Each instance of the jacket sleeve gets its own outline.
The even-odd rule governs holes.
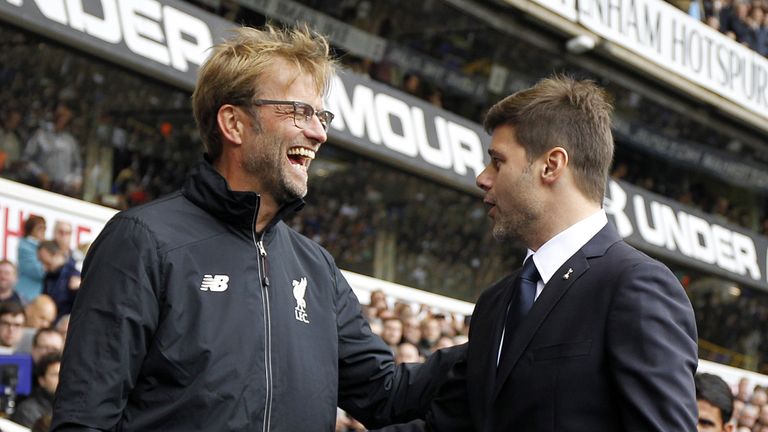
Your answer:
[[[380,427],[394,423],[404,423],[424,416],[433,394],[446,377],[452,365],[465,355],[466,347],[462,346],[441,350],[432,355],[424,365],[410,364],[395,365],[393,353],[377,335],[373,334],[363,315],[357,298],[340,271],[336,267],[335,274],[337,285],[337,315],[339,362],[339,406],[368,427]]]
[[[697,349],[695,321],[691,305],[682,287],[673,274],[664,266],[657,262],[648,261],[637,265],[622,275],[612,301],[607,330],[608,367],[615,380],[620,396],[619,404],[624,431],[696,431],[697,415],[694,376],[697,365]]]
[[[85,262],[82,284],[74,305],[61,366],[60,381],[55,398],[52,426],[53,431],[72,431],[105,430],[113,428],[119,421],[158,323],[158,288],[160,284],[160,261],[155,241],[148,228],[140,222],[119,215],[110,221],[94,244]]]

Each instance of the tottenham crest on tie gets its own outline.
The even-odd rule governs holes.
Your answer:
[[[293,289],[293,295],[298,305],[295,308],[295,319],[305,323],[309,323],[308,316],[306,310],[306,302],[304,298],[306,292],[307,286],[307,281],[305,277],[299,281],[295,280],[292,281]]]

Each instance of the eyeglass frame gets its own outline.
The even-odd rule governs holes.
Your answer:
[[[261,99],[256,99],[249,102],[255,106],[278,105],[293,105],[293,115],[294,125],[298,128],[302,130],[306,128],[299,125],[300,120],[297,120],[297,116],[301,116],[299,109],[309,110],[309,114],[304,114],[304,122],[309,122],[313,116],[317,116],[323,129],[327,132],[332,121],[336,117],[333,113],[327,110],[322,110],[318,111],[311,105],[305,102],[299,101]],[[323,120],[323,116],[327,117],[327,119]]]

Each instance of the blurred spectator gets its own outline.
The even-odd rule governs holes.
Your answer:
[[[399,318],[394,317],[383,320],[383,326],[381,334],[381,337],[384,341],[392,350],[393,354],[397,354],[397,345],[401,343],[403,324]]]
[[[45,219],[39,216],[31,215],[25,222],[23,228],[23,238],[19,239],[17,259],[18,259],[18,281],[16,287],[16,291],[20,296],[24,304],[29,303],[42,292],[45,270],[41,262],[39,261],[37,251],[39,242],[45,240],[46,224]]]
[[[746,428],[750,430],[755,426],[758,416],[759,412],[759,408],[756,406],[750,404],[746,404],[742,410],[738,419],[737,420],[737,428]]]
[[[448,336],[443,336],[438,339],[438,340],[432,349],[433,352],[440,349],[452,347],[452,346],[457,345],[456,344],[452,338]]]
[[[768,404],[763,404],[765,405],[760,406],[758,417],[758,423],[763,427],[767,427],[768,425]]]
[[[402,90],[416,97],[420,98],[424,98],[424,91],[422,81],[419,75],[413,72],[409,72],[404,75],[402,85]]]
[[[62,335],[64,339],[66,339],[70,318],[70,314],[65,314],[60,317],[56,323],[55,329]]]
[[[17,281],[18,280],[16,267],[10,260],[0,260],[0,302],[5,301],[14,301],[22,305],[21,298],[15,290]]]
[[[20,158],[21,152],[21,140],[17,131],[22,119],[21,113],[15,107],[7,107],[2,113],[2,117],[0,131],[0,172],[10,169],[15,165]]]
[[[739,380],[737,388],[736,399],[737,399],[743,402],[747,402],[750,398],[749,389],[749,380],[745,377],[743,377]]]
[[[33,339],[32,347],[30,352],[34,364],[38,364],[39,362],[44,356],[52,354],[61,354],[64,346],[64,339],[60,333],[54,328],[45,328],[37,331]]]
[[[52,415],[43,415],[34,423],[29,432],[50,432],[51,425],[52,419]]]
[[[418,348],[414,345],[407,342],[403,342],[397,346],[396,355],[395,359],[397,363],[417,363],[422,361]]]
[[[421,339],[421,323],[419,319],[414,316],[403,320],[403,341],[417,346]]]
[[[45,294],[41,294],[25,307],[25,324],[22,330],[22,337],[16,349],[23,352],[31,352],[34,338],[39,330],[49,328],[55,322],[56,316],[56,306],[52,298]]]
[[[750,399],[750,404],[759,407],[761,407],[767,403],[768,403],[768,395],[765,389],[761,387],[756,387],[753,391],[752,396]]]
[[[21,305],[16,302],[10,301],[0,303],[0,354],[12,354],[16,351],[22,337],[22,328],[25,320],[24,311]]]
[[[25,326],[36,330],[52,326],[56,319],[57,315],[56,305],[53,299],[49,296],[45,294],[42,294],[37,297],[25,307],[26,322]]]
[[[35,132],[27,143],[22,158],[28,162],[27,166],[29,177],[27,181],[34,179],[34,185],[59,193],[72,196],[79,196],[82,188],[82,162],[80,154],[80,147],[76,139],[68,130],[74,114],[72,108],[67,103],[62,101],[55,107],[53,123],[45,123]]]
[[[72,248],[73,241],[72,240],[73,228],[70,222],[60,220],[55,222],[54,227],[54,241],[58,244],[60,249],[65,252],[67,258],[72,258],[75,264],[75,268],[79,271],[81,270],[85,254],[79,247]],[[87,245],[83,245],[87,252]]]
[[[733,432],[734,426],[730,421],[733,410],[733,396],[728,385],[718,376],[704,373],[696,374],[695,380],[696,394],[698,409],[698,416],[697,432]]]
[[[421,327],[422,337],[418,345],[420,351],[423,356],[428,357],[432,352],[435,345],[442,335],[439,321],[436,319],[431,317],[422,321]]]
[[[54,237],[53,239],[57,244],[66,257],[70,257],[72,254],[72,248],[71,250],[72,242],[72,227],[71,223],[64,221],[56,221],[54,225]]]
[[[39,258],[47,272],[44,287],[44,292],[52,298],[56,304],[57,310],[57,318],[65,314],[70,314],[81,280],[80,273],[77,269],[75,260],[66,254],[55,241],[44,241],[39,244],[38,253]]]
[[[27,427],[32,427],[40,417],[52,415],[53,401],[54,396],[59,380],[59,373],[61,358],[59,354],[54,353],[43,357],[35,368],[33,384],[34,388],[30,396],[19,404],[11,419],[13,421]]]

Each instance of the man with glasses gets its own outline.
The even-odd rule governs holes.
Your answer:
[[[21,340],[23,333],[22,328],[25,321],[24,309],[17,301],[5,301],[0,303],[0,354],[12,354],[16,351]]]
[[[53,430],[190,431],[297,431],[334,430],[337,405],[370,426],[408,420],[417,414],[461,350],[435,355],[426,366],[395,366],[391,350],[368,328],[355,295],[326,250],[291,229],[282,221],[300,209],[307,191],[308,167],[326,138],[333,114],[323,109],[323,97],[334,69],[326,39],[305,29],[281,30],[269,26],[264,29],[239,28],[232,38],[215,47],[200,70],[193,98],[194,113],[206,150],[205,159],[191,172],[180,192],[114,216],[93,244],[83,270],[83,282],[72,314],[54,411]]]

